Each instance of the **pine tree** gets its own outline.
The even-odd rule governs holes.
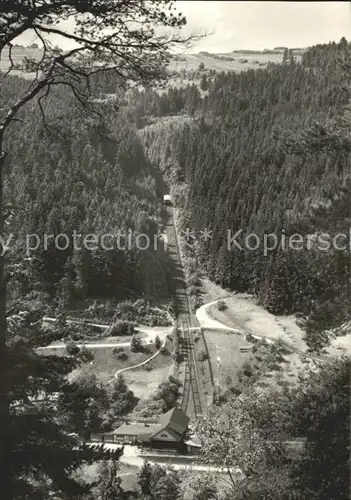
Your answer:
[[[72,429],[70,423],[79,413],[78,394],[75,386],[67,381],[67,376],[77,365],[78,361],[72,358],[52,356],[41,356],[34,349],[39,346],[49,345],[57,333],[41,329],[32,314],[28,313],[22,320],[15,318],[9,322],[9,341],[8,348],[10,367],[11,446],[13,450],[12,464],[14,476],[13,487],[13,497],[17,499],[29,498],[46,500],[52,493],[61,498],[76,498],[86,491],[87,487],[82,486],[72,477],[72,472],[78,469],[82,463],[90,464],[112,455],[99,447],[85,447],[81,442],[71,435]],[[72,405],[62,404],[68,398],[72,401]],[[118,460],[120,453],[119,449],[115,455]]]
[[[138,473],[138,484],[140,488],[142,494],[146,496],[151,496],[153,492],[152,491],[152,483],[153,475],[152,466],[149,462],[145,461],[143,465],[140,469]]]
[[[34,140],[44,113],[42,99],[48,104],[56,90],[67,96],[71,91],[85,109],[95,108],[90,99],[90,76],[108,70],[114,77],[113,89],[131,81],[147,84],[165,76],[165,65],[169,59],[169,49],[176,43],[183,44],[189,40],[178,35],[165,39],[152,27],[156,19],[158,26],[177,30],[186,24],[186,18],[173,15],[174,6],[171,2],[152,4],[146,9],[140,4],[124,6],[124,14],[121,18],[118,2],[108,0],[101,3],[75,1],[59,3],[51,0],[43,3],[27,3],[24,10],[22,1],[2,2],[7,20],[1,19],[0,59],[6,54],[10,62],[10,69],[1,75],[0,162],[0,233],[2,243],[5,233],[5,223],[3,215],[4,197],[4,169],[7,158],[12,159],[5,149],[13,139],[7,137],[8,130],[13,131],[12,123],[19,120],[18,114],[40,116],[33,130],[28,129],[32,145],[23,155],[27,163],[32,164],[30,153],[42,143]],[[10,409],[9,404],[9,365],[7,357],[6,290],[6,281],[4,269],[4,248],[1,242],[0,272],[0,483],[7,500],[12,500],[12,450],[9,446]],[[35,28],[44,56],[34,60],[24,59],[24,69],[35,74],[28,89],[24,81],[13,79],[11,73],[14,68],[11,56],[12,47],[18,36],[31,32]],[[75,34],[64,26],[57,27],[57,21],[67,17],[80,17],[79,45],[69,50],[58,49],[50,42],[53,33],[70,44],[78,39]],[[50,259],[51,284],[58,281],[65,259],[52,249],[45,254]],[[44,179],[45,187],[42,198],[46,198],[48,210],[53,200],[60,200],[60,193],[54,193],[54,185],[48,169]],[[72,138],[80,127],[75,127],[79,122],[78,115],[67,128],[65,110],[54,126],[56,135],[58,123],[62,124],[63,135]],[[47,224],[58,230],[58,213],[56,205]],[[57,158],[51,158],[51,145],[45,153],[45,163],[56,165]],[[40,136],[48,135],[47,116]],[[115,42],[120,35],[124,41],[122,50]],[[72,151],[65,147],[65,153],[68,157]],[[138,26],[131,29],[137,18]],[[75,161],[67,161],[71,166]],[[39,211],[46,212],[42,207]],[[97,31],[97,25],[102,29]]]
[[[160,349],[162,344],[159,336],[157,335],[155,338],[155,347],[158,351]]]
[[[209,86],[207,78],[207,75],[205,74],[204,73],[201,79],[200,86],[201,90],[205,91],[208,90]]]
[[[288,57],[289,59],[289,63],[293,65],[294,63],[295,65],[295,58],[293,52],[292,48],[291,50],[290,48]]]
[[[123,491],[121,485],[121,477],[118,476],[118,462],[113,460],[103,461],[100,468],[100,473],[98,481],[98,488],[101,500],[117,500],[121,498]]]
[[[109,393],[109,397],[111,409],[114,418],[126,415],[132,411],[138,401],[134,394],[128,387],[124,378],[122,374],[119,374],[117,378],[110,384]]]
[[[131,340],[130,347],[131,351],[134,352],[140,352],[143,348],[143,342],[141,338],[136,335],[133,335]]]

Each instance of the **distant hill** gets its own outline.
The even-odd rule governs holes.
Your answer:
[[[34,44],[30,47],[25,47],[18,45],[13,45],[11,53],[11,57],[15,65],[16,64],[21,65],[25,57],[39,60],[41,58],[43,51]],[[4,49],[1,60],[0,67],[1,70],[6,70],[10,66],[9,49]]]
[[[38,60],[42,57],[43,51],[34,44],[30,47],[26,47],[18,45],[13,45],[11,52],[11,59],[16,68],[10,73],[24,76],[27,78],[32,78],[33,73],[28,73],[24,74],[21,70],[22,63],[25,57],[32,59]],[[10,68],[11,63],[9,55],[9,49],[4,49],[0,62],[0,71],[6,71]]]
[[[249,50],[235,51],[228,53],[211,53],[203,51],[196,54],[185,54],[174,56],[169,67],[170,71],[195,70],[199,69],[199,64],[203,63],[205,68],[211,70],[240,72],[249,69],[256,69],[260,67],[266,67],[269,62],[280,63],[282,59],[283,50],[278,49],[262,51],[251,51]],[[293,52],[298,61],[305,49],[297,49]]]
[[[282,59],[282,53],[285,48],[277,47],[273,50],[255,51],[249,50],[233,51],[229,53],[211,53],[202,51],[196,54],[185,54],[174,56],[169,67],[170,71],[191,70],[197,70],[200,63],[204,63],[205,69],[220,71],[231,71],[238,72],[252,68],[265,67],[270,62],[280,63]],[[25,57],[31,58],[39,60],[42,55],[42,49],[33,46],[29,47],[17,46],[12,47],[12,59],[14,63],[20,67]],[[0,64],[0,70],[5,71],[9,68],[10,63],[8,51],[4,51]],[[305,49],[293,49],[298,60]]]

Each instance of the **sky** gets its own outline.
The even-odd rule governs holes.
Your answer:
[[[277,46],[298,47],[304,47],[331,41],[338,41],[344,36],[349,40],[351,33],[351,10],[349,2],[245,2],[223,1],[178,1],[179,8],[188,20],[188,29],[198,29],[215,30],[215,34],[202,41],[196,46],[196,51],[203,50],[215,52],[228,52],[239,49],[256,49],[273,48]]]
[[[261,50],[278,46],[286,46],[292,48],[310,46],[319,43],[326,43],[330,41],[339,41],[344,35],[349,41],[351,32],[351,8],[349,2],[246,2],[224,1],[199,1],[176,1],[177,9],[187,17],[188,25],[183,29],[186,34],[200,30],[213,33],[192,48],[191,52],[207,51],[212,52],[228,52],[241,49],[257,49]],[[35,36],[28,32],[16,42],[26,45],[35,42]],[[64,48],[69,48],[56,40],[52,40]]]

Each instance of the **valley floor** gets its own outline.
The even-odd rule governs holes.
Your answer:
[[[252,345],[246,339],[246,334],[250,333],[255,336],[275,341],[280,340],[298,351],[284,354],[282,362],[277,365],[275,369],[270,369],[260,375],[259,383],[263,386],[280,384],[284,380],[290,384],[297,382],[299,373],[308,366],[313,368],[314,361],[307,355],[304,359],[299,353],[307,353],[307,346],[304,340],[304,330],[298,325],[295,316],[276,316],[270,313],[257,303],[253,297],[247,294],[234,294],[204,279],[204,296],[210,301],[198,309],[196,314],[203,331],[211,361],[214,383],[222,392],[229,388],[238,384],[238,376],[245,365],[250,365],[260,370],[261,353],[257,356],[251,352]],[[333,356],[351,355],[351,332],[344,336],[335,338],[326,350],[326,354]],[[227,307],[220,311],[217,305],[218,300],[223,301]]]
[[[307,351],[307,346],[304,340],[304,330],[298,325],[297,320],[293,315],[287,316],[282,315],[276,316],[270,313],[256,302],[255,298],[248,294],[237,294],[227,291],[205,279],[203,282],[205,292],[204,297],[207,302],[201,309],[200,314],[203,328],[211,326],[213,320],[218,321],[226,327],[259,336],[268,338],[274,340],[280,339],[302,352]],[[351,355],[351,328],[347,328],[344,336],[339,336],[332,340],[331,344],[325,351],[331,355]],[[227,306],[225,310],[219,311],[216,305],[217,300],[223,300]],[[196,315],[199,317],[199,310]]]

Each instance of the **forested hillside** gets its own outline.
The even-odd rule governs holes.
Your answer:
[[[118,110],[119,105],[114,100],[94,103],[96,114],[86,113],[75,97],[65,88],[53,88],[42,104],[43,116],[40,108],[34,100],[22,113],[21,120],[14,124],[6,148],[10,152],[5,184],[6,201],[9,208],[6,228],[8,237],[12,234],[8,256],[9,283],[8,289],[13,299],[26,297],[62,306],[87,298],[113,298],[119,300],[131,297],[164,298],[168,292],[163,251],[157,252],[152,248],[139,252],[135,245],[135,234],[142,233],[150,235],[151,242],[158,229],[162,210],[160,188],[134,129]],[[116,239],[106,239],[105,246],[114,245],[114,250],[106,250],[99,244],[85,249],[80,239],[81,250],[73,249],[73,232],[84,237],[92,233],[98,237],[110,233],[116,236],[120,230],[120,249],[116,249]],[[4,82],[1,100],[13,99],[28,83],[14,76]],[[116,92],[116,81],[105,81],[99,83],[99,94]],[[126,236],[130,229],[133,235],[129,246]],[[59,237],[55,245],[54,238],[62,233],[68,236]],[[45,234],[49,238],[45,249]]]
[[[155,35],[167,27],[179,31],[187,19],[162,10],[173,11],[171,2],[119,2],[114,0],[25,2],[4,0],[0,21],[0,56],[5,45],[10,66],[0,69],[0,170],[4,185],[1,217],[0,314],[0,483],[7,500],[110,500],[135,498],[139,500],[324,500],[349,498],[350,358],[323,352],[303,352],[296,340],[285,344],[285,333],[300,339],[304,330],[310,350],[321,351],[335,333],[350,332],[350,228],[351,222],[350,117],[350,45],[346,40],[314,47],[295,55],[288,49],[272,63],[241,59],[204,53],[211,65],[193,60],[193,68],[174,71],[182,86],[170,78],[161,88],[172,43]],[[28,80],[12,74],[20,62],[10,54],[20,31],[35,31],[44,48],[41,61],[24,60]],[[224,313],[230,301],[241,302],[233,290],[254,295],[267,317],[241,305],[240,331],[217,322],[213,311]],[[66,41],[83,43],[83,47],[68,51],[52,46],[51,38],[62,26],[61,20],[76,21],[76,30],[61,34]],[[227,289],[211,286],[219,299],[201,310],[196,320],[191,314],[208,295],[203,276]],[[189,416],[173,420],[177,427],[164,426],[163,413],[178,405]],[[232,68],[256,67],[239,73],[215,71],[226,59]],[[136,473],[137,464],[160,453],[160,462],[174,466],[170,468],[145,462]],[[162,242],[155,249],[155,235],[170,234],[169,255]],[[163,208],[162,195],[171,192],[174,208]],[[295,318],[276,318],[280,314],[294,314],[302,321],[297,335]],[[134,423],[139,430],[114,430],[122,424]],[[193,445],[199,441],[201,457],[192,456]],[[178,245],[173,231],[188,231],[188,240],[180,232]],[[262,326],[259,338],[248,324]],[[131,447],[117,445],[118,435]],[[110,451],[104,446],[112,439],[114,445]],[[161,426],[151,427],[161,415]],[[193,36],[184,38],[184,50]]]
[[[350,45],[343,39],[338,43],[313,47],[303,55],[301,65],[292,59],[283,64],[270,64],[268,68],[236,74],[220,73],[210,85],[208,94],[201,100],[195,89],[171,90],[150,102],[162,102],[169,115],[178,111],[195,116],[194,122],[181,125],[176,121],[166,126],[160,122],[143,129],[142,136],[150,159],[162,169],[175,186],[174,195],[182,209],[183,227],[196,231],[197,240],[194,244],[199,262],[212,280],[236,290],[253,292],[269,310],[275,313],[299,313],[309,319],[307,325],[311,342],[316,341],[315,334],[324,329],[339,326],[348,319],[350,292],[349,248],[350,206],[350,169],[349,88],[347,79]],[[263,251],[264,234],[274,233],[280,243],[282,233],[287,238],[297,232],[304,242],[292,248],[283,248],[281,243],[273,250]],[[231,236],[242,229],[237,241],[244,249],[234,246],[228,250],[228,229]],[[344,235],[336,241],[343,249],[332,248],[331,240],[338,232]],[[212,231],[211,238],[204,242],[200,232],[207,229]],[[142,93],[138,99],[138,110],[145,99]]]
[[[8,234],[13,234],[9,257],[9,290],[13,298],[26,296],[63,307],[86,298],[167,297],[167,269],[162,252],[138,251],[133,244],[131,250],[73,250],[72,237],[66,250],[56,249],[52,237],[48,244],[49,252],[44,249],[44,235],[102,234],[132,231],[149,234],[152,240],[162,220],[161,194],[163,188],[155,169],[160,168],[171,185],[182,215],[182,226],[196,232],[196,257],[206,274],[214,281],[235,290],[252,292],[273,313],[299,313],[306,318],[311,339],[321,330],[342,325],[347,318],[350,283],[348,252],[320,245],[321,233],[344,235],[337,242],[346,248],[349,244],[349,157],[350,149],[348,119],[349,90],[345,65],[351,50],[345,38],[338,44],[321,45],[304,52],[301,63],[291,58],[282,64],[269,64],[266,69],[249,70],[239,74],[202,71],[200,90],[195,84],[162,92],[133,90],[124,97],[117,81],[106,75],[96,83],[95,107],[100,115],[86,114],[77,100],[64,89],[53,88],[41,108],[34,102],[22,113],[21,120],[13,125],[9,144],[10,164],[5,187],[7,201],[10,207],[7,224]],[[14,76],[3,85],[2,100],[13,99],[28,83]],[[283,240],[296,233],[302,236],[303,243],[293,248],[282,248]],[[39,248],[26,253],[25,237],[35,233],[40,238]],[[205,229],[211,232],[207,241],[200,236]],[[263,249],[264,237],[274,249]],[[36,237],[28,237],[29,244],[36,246]],[[100,99],[107,93],[115,99]],[[267,234],[277,236],[278,244]],[[175,118],[165,122],[166,115]]]

